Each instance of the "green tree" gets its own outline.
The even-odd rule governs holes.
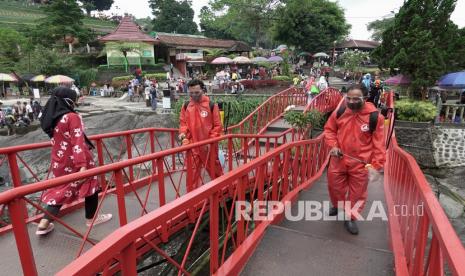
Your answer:
[[[26,50],[27,40],[23,35],[15,30],[7,28],[0,28],[0,72],[9,72],[21,58]]]
[[[30,53],[30,60],[27,58],[23,58],[15,65],[15,69],[19,72],[28,72],[36,74],[54,75],[57,74],[71,75],[74,68],[76,64],[72,56],[61,53],[53,49],[49,49],[43,46],[39,45]]]
[[[151,0],[149,1],[152,12],[155,18],[153,20],[153,26],[154,30],[161,32],[175,33],[188,34],[194,34],[198,33],[197,24],[193,20],[194,16],[194,12],[191,6],[191,1],[184,0],[179,2],[175,0]]]
[[[114,1],[112,0],[81,0],[83,7],[86,11],[86,12],[89,17],[91,13],[91,11],[97,10],[98,11],[102,11],[109,10],[113,4]]]
[[[200,27],[202,34],[208,37],[222,39],[235,39],[227,30],[223,29],[219,24],[215,24],[215,20],[217,20],[217,18],[208,6],[203,6],[200,11],[200,16],[199,14],[200,22],[199,27]]]
[[[222,32],[236,39],[244,41],[257,47],[261,46],[269,48],[273,47],[271,37],[269,34],[269,30],[272,25],[274,14],[277,8],[281,5],[283,1],[277,0],[210,0],[211,11],[205,11],[203,18],[201,14],[201,22],[203,30],[214,30],[213,34]],[[221,38],[220,35],[215,35],[215,37]]]
[[[440,76],[449,71],[457,70],[463,64],[465,59],[463,46],[465,41],[464,31],[459,29],[450,19],[450,15],[454,11],[456,0],[409,0],[404,3],[395,17],[394,22],[382,35],[382,43],[372,54],[373,58],[377,61],[381,68],[399,68],[401,73],[411,77],[410,95],[416,98],[424,97],[428,86],[434,85]]]
[[[82,43],[87,43],[92,37],[91,31],[87,28],[83,27],[83,21],[84,15],[81,9],[75,0],[53,0],[50,5],[45,5],[43,9],[46,16],[40,20],[39,24],[33,33],[35,40],[43,45],[49,45],[58,41],[65,43],[70,43],[74,40],[78,39]]]
[[[277,19],[275,22],[273,29],[275,39],[281,42],[289,45],[293,45],[305,51],[314,52],[325,51],[332,47],[334,41],[340,40],[348,34],[350,27],[345,21],[344,12],[338,4],[327,0],[289,0],[285,6],[280,7],[276,14]]]
[[[352,72],[356,73],[361,71],[360,67],[362,62],[368,59],[369,55],[368,53],[360,51],[354,51],[350,50],[345,52],[339,57],[338,61],[343,68],[351,72]],[[355,77],[356,74],[352,75]]]
[[[389,17],[391,18],[388,18],[377,20],[370,22],[367,26],[367,30],[373,32],[371,36],[372,39],[376,41],[381,41],[382,39],[382,35],[394,22],[394,17]]]

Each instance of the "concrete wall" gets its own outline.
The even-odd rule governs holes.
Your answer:
[[[396,135],[399,145],[414,156],[418,163],[423,167],[433,168],[438,167],[454,167],[465,166],[465,126],[447,125],[434,126],[429,123],[417,123],[396,121]]]

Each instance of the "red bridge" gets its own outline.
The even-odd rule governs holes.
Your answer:
[[[0,194],[0,216],[7,219],[0,221],[0,265],[3,275],[110,275],[118,273],[125,275],[181,274],[188,275],[388,275],[465,275],[465,250],[415,160],[397,145],[393,127],[393,100],[391,92],[386,103],[391,107],[386,122],[387,158],[383,184],[369,186],[369,202],[380,201],[389,220],[376,219],[359,223],[361,231],[357,237],[346,233],[340,221],[316,220],[286,220],[279,210],[268,213],[268,220],[254,219],[255,208],[249,210],[251,220],[235,216],[235,202],[247,202],[252,206],[261,202],[289,202],[304,201],[323,202],[328,200],[325,171],[328,161],[328,151],[322,136],[311,140],[303,140],[281,119],[285,108],[291,104],[304,112],[312,107],[327,113],[333,111],[341,99],[340,92],[329,87],[306,106],[306,96],[300,90],[288,89],[270,98],[239,124],[230,128],[228,135],[185,146],[179,146],[175,140],[177,129],[150,128],[98,135],[91,137],[97,148],[98,168],[49,180],[50,166],[32,158],[31,152],[47,154],[50,148],[49,142],[0,149],[0,166],[7,166],[14,187]],[[102,189],[97,212],[112,212],[116,218],[105,224],[87,227],[84,222],[82,200],[64,207],[56,221],[55,231],[44,237],[35,237],[36,223],[45,211],[40,202],[41,193],[48,188],[94,176],[98,178]],[[211,147],[217,143],[225,154],[224,175],[214,180],[203,174],[199,186],[193,184],[192,151],[199,147]],[[399,205],[408,210],[424,210],[399,214]],[[297,214],[294,203],[291,214]],[[213,157],[205,162],[214,162]]]

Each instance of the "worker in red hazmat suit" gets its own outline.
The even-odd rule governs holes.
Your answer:
[[[193,79],[187,84],[190,101],[183,104],[180,114],[180,119],[179,138],[184,145],[201,141],[220,136],[223,129],[220,117],[219,108],[217,104],[213,104],[207,96],[203,95],[206,89],[204,84],[201,80]],[[194,188],[201,184],[202,168],[205,168],[212,179],[222,175],[223,171],[218,158],[218,144],[212,146],[208,145],[193,149],[192,152],[194,173],[193,174],[193,186]],[[215,158],[214,167],[211,167],[210,156]]]
[[[347,216],[350,216],[350,220],[345,220],[344,225],[347,231],[352,234],[358,234],[358,228],[355,222],[357,211],[359,215],[364,207],[367,197],[368,174],[381,170],[385,161],[384,120],[372,103],[365,102],[368,92],[363,85],[354,85],[349,87],[343,103],[330,116],[324,128],[325,141],[330,148],[331,158],[327,174],[329,195],[332,205],[329,215],[334,217],[338,212],[338,208],[344,208]]]

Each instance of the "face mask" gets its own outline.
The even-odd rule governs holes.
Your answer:
[[[350,108],[350,109],[355,111],[356,110],[360,110],[362,108],[363,104],[363,102],[349,102],[348,104],[347,102],[347,107]]]

